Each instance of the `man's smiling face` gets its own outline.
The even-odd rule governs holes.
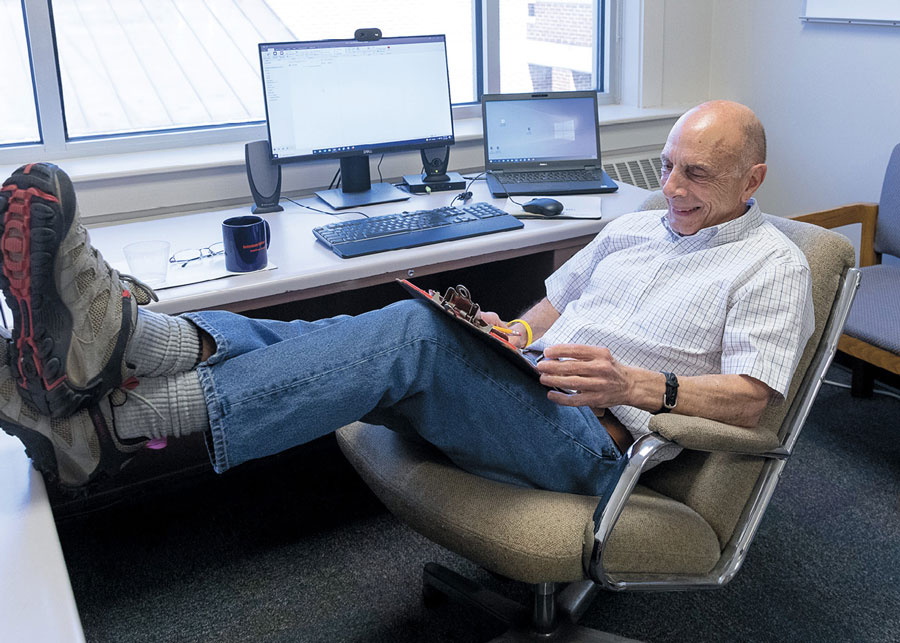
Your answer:
[[[721,224],[741,216],[746,210],[746,202],[763,181],[766,169],[765,164],[747,164],[745,150],[746,142],[740,119],[743,115],[727,103],[716,102],[702,105],[684,115],[675,125],[670,133],[661,156],[663,193],[668,201],[667,219],[672,230],[683,236],[692,235],[701,229]]]

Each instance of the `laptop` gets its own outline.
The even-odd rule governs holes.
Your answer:
[[[602,170],[601,161],[597,93],[593,91],[560,92],[519,94],[485,94],[482,100],[485,164],[489,189],[495,197],[523,195],[556,195],[615,192],[619,186]]]

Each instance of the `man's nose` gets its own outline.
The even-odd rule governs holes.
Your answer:
[[[671,170],[667,175],[664,174],[662,178],[663,182],[662,188],[664,196],[671,197],[684,194],[682,179],[676,167],[676,169]]]

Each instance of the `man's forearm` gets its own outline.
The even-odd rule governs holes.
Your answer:
[[[662,407],[665,394],[665,377],[661,372],[624,365],[615,360],[607,348],[572,344],[561,344],[546,347],[544,351],[545,359],[537,365],[542,374],[541,380],[546,386],[578,392],[568,395],[552,390],[547,395],[557,403],[569,406],[588,406],[597,409],[626,405],[657,413]],[[714,374],[708,375],[680,377],[676,405],[672,412],[748,427],[756,426],[762,413],[774,392],[760,380],[744,375]]]
[[[771,397],[772,392],[765,384],[748,376],[736,375],[705,375],[678,378],[679,385],[676,406],[672,412],[691,416],[701,417],[739,426],[750,427],[756,426],[762,413]],[[641,373],[635,375],[630,405],[652,412],[658,411],[662,406],[665,389],[665,378],[664,374],[640,369]]]
[[[531,328],[533,336],[532,341],[536,340],[543,335],[558,318],[560,314],[553,306],[546,297],[545,297],[531,308],[521,315],[520,318],[527,322]],[[516,327],[516,324],[511,325]]]

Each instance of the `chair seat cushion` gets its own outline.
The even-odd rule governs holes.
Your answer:
[[[584,561],[590,556],[593,540],[593,515],[598,498],[518,487],[481,478],[461,470],[430,445],[418,439],[400,435],[382,427],[356,423],[338,430],[337,437],[342,451],[360,475],[392,513],[431,540],[496,573],[527,583],[584,580]],[[661,494],[638,486],[618,523],[603,556],[607,572],[668,573],[707,573],[719,559],[719,543],[713,530],[705,520],[687,506]]]
[[[845,334],[893,353],[900,354],[900,266],[882,264],[862,268],[859,288],[844,329]]]

